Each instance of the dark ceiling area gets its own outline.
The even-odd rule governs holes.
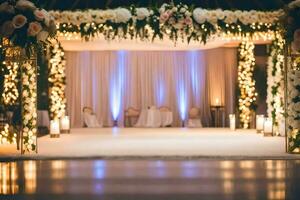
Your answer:
[[[168,3],[173,2],[170,0],[143,0],[145,1],[137,0],[33,0],[36,4],[48,10],[66,10],[89,9],[96,9],[115,8],[121,6],[127,6],[134,5],[142,7],[148,7],[159,6],[164,3]],[[293,0],[173,0],[175,4],[181,2],[188,5],[193,5],[197,7],[212,9],[218,8],[236,10],[234,9],[245,10],[274,10],[282,8],[288,3]]]

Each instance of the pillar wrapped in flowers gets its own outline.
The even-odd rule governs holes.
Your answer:
[[[10,83],[16,94],[5,97],[18,100],[20,105],[18,109],[16,109],[15,115],[21,114],[17,118],[17,125],[21,133],[21,153],[28,152],[37,151],[37,142],[36,138],[37,134],[37,78],[37,61],[36,63],[37,52],[41,50],[46,41],[49,36],[54,36],[56,27],[53,19],[45,10],[37,8],[32,2],[25,0],[18,0],[16,1],[6,1],[0,4],[0,37],[4,38],[8,41],[4,48],[6,52],[13,55],[9,58],[5,58],[9,62],[6,66],[9,70],[16,70],[16,73],[20,75],[17,81],[20,85],[19,89],[11,83]]]
[[[285,26],[285,37],[287,44],[285,55],[285,69],[286,75],[285,79],[286,89],[285,93],[286,103],[285,107],[286,113],[286,125],[287,147],[287,152],[292,153],[300,153],[300,26],[299,22],[300,10],[300,0],[297,0],[290,3],[288,7],[284,21]]]

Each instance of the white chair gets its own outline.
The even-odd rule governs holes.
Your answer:
[[[172,125],[173,121],[173,114],[170,108],[165,106],[161,106],[159,109],[161,116],[161,126],[164,127],[168,127]]]
[[[88,107],[84,107],[83,110],[84,126],[90,128],[98,128],[102,127],[102,124],[99,123],[96,116],[93,111],[92,108]]]
[[[200,117],[200,109],[195,107],[194,107],[190,109],[189,114],[188,124],[187,126],[191,128],[199,128],[203,127],[202,124]]]
[[[129,126],[131,127],[133,123],[132,122],[133,119],[138,119],[139,115],[140,115],[140,111],[139,110],[132,107],[130,107],[126,110],[125,111],[125,125],[126,127],[126,122],[128,118]]]

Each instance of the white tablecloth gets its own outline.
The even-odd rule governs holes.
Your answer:
[[[202,124],[200,119],[190,119],[189,118],[187,127],[192,128],[202,128]]]
[[[162,111],[164,112],[160,112],[161,116],[161,126],[164,127],[171,125],[172,125],[173,119],[173,113],[169,111]]]
[[[173,117],[172,112],[161,112],[157,109],[143,109],[141,112],[141,113],[136,124],[135,123],[135,127],[142,127],[157,128],[162,126],[164,127],[172,124]]]
[[[37,113],[37,123],[38,127],[48,127],[49,129],[50,125],[50,121],[49,114],[47,110],[38,110]]]

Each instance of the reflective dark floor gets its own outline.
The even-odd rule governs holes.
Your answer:
[[[191,199],[236,199],[240,200],[249,199],[268,199],[272,200],[279,199],[300,199],[300,161],[294,160],[259,160],[255,161],[239,160],[230,161],[216,160],[189,160],[185,161],[181,160],[167,161],[143,160],[51,160],[47,161],[34,161],[0,162],[0,199],[40,199],[44,200],[49,199],[53,200],[62,199],[79,199],[83,200],[92,199],[131,199],[137,200],[160,199],[164,200]]]

